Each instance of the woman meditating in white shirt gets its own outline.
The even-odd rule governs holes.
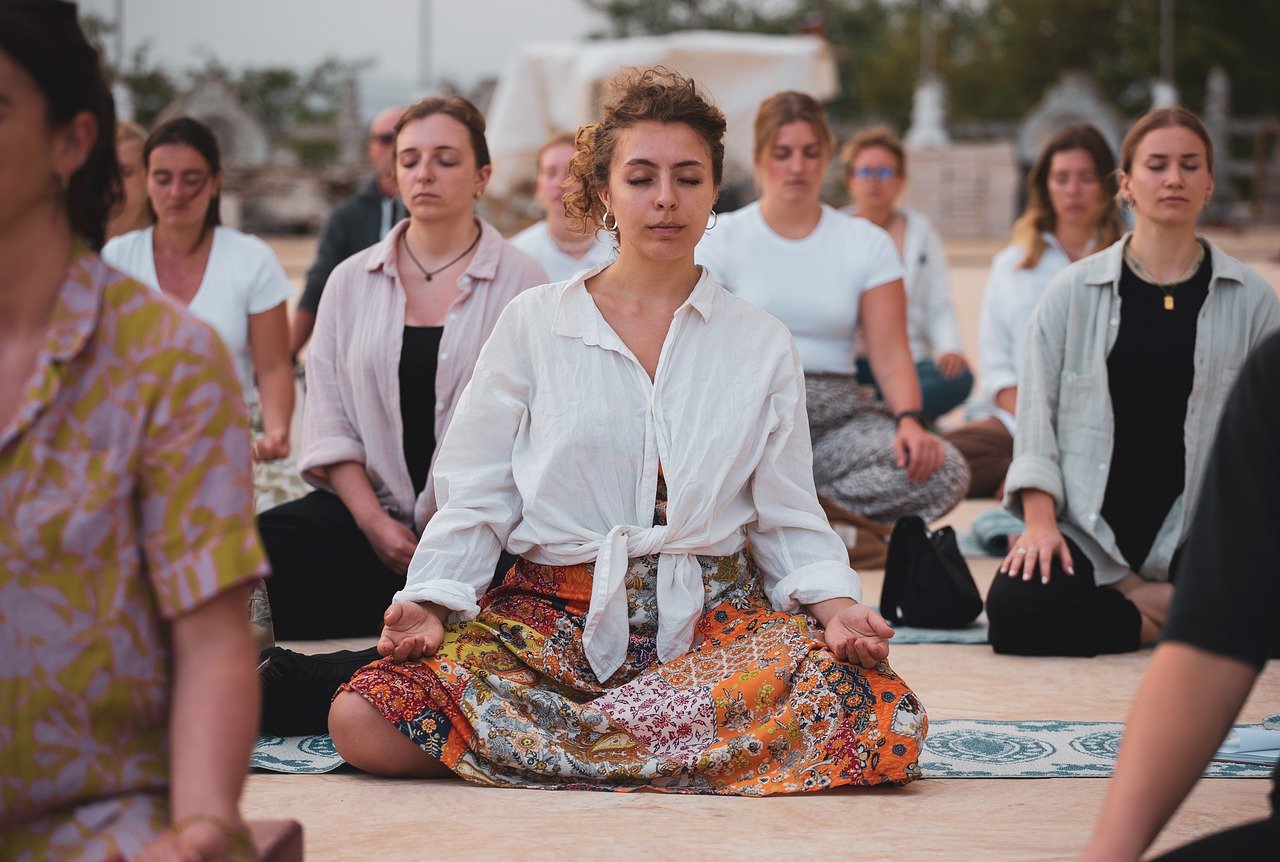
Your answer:
[[[360,670],[333,702],[329,726],[342,757],[370,773],[404,776],[458,775],[484,784],[529,787],[583,787],[755,795],[912,780],[926,724],[919,701],[884,663],[892,631],[875,611],[860,603],[860,583],[816,502],[800,365],[793,341],[777,321],[719,287],[692,259],[722,178],[724,119],[689,80],[664,70],[622,73],[600,122],[579,135],[569,210],[619,236],[619,258],[567,281],[526,291],[504,310],[442,444],[435,470],[440,509],[423,534],[404,589],[387,611],[379,650],[387,657]],[[522,556],[501,586],[482,596],[503,546]]]

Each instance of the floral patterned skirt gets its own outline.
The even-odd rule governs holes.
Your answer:
[[[518,561],[501,586],[485,596],[476,620],[448,625],[442,646],[434,656],[402,664],[384,658],[365,667],[343,688],[360,693],[413,742],[465,779],[488,785],[529,788],[633,790],[761,796],[850,785],[901,784],[922,776],[917,762],[928,721],[919,700],[884,662],[870,670],[836,659],[823,642],[821,630],[811,616],[772,611],[751,558],[744,552],[728,557],[700,557],[707,599],[689,653],[665,664],[657,662],[656,555],[631,560],[626,580],[631,633],[625,662],[605,684],[598,681],[585,656],[580,639],[592,588],[591,564],[557,567]]]

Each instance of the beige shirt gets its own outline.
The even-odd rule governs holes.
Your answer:
[[[1117,337],[1121,310],[1119,291],[1125,237],[1110,247],[1070,266],[1056,276],[1032,316],[1020,373],[1014,457],[1006,478],[1004,507],[1022,518],[1020,490],[1039,489],[1054,497],[1060,530],[1079,545],[1093,564],[1098,585],[1119,582],[1129,571],[1110,527],[1100,515],[1114,446],[1114,417],[1108,385],[1107,356]],[[1212,255],[1212,280],[1197,323],[1193,379],[1184,428],[1186,451],[1184,492],[1173,504],[1138,575],[1150,580],[1168,580],[1171,559],[1185,537],[1200,484],[1227,395],[1247,355],[1268,333],[1280,326],[1280,302],[1274,289],[1251,269],[1202,238]]]
[[[332,492],[325,468],[346,461],[362,462],[383,510],[420,533],[436,510],[434,482],[430,474],[422,494],[415,496],[404,455],[398,367],[402,347],[406,299],[397,271],[396,245],[410,222],[405,218],[380,242],[339,264],[329,278],[318,309],[314,334],[307,355],[307,385],[299,468],[309,483]],[[545,271],[532,258],[510,245],[491,225],[481,221],[482,236],[472,259],[457,284],[461,292],[447,313],[439,349],[435,387],[435,438],[442,440],[482,348],[504,306],[521,291],[546,281]]]

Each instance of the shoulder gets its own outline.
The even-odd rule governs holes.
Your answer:
[[[509,243],[522,251],[531,252],[539,246],[547,235],[546,220],[535,223],[520,231],[508,239]]]
[[[256,263],[266,259],[277,261],[276,254],[268,243],[256,236],[225,226],[218,226],[215,230],[215,235],[219,248],[219,253],[223,255],[232,255],[238,260],[245,260]]]
[[[112,238],[102,247],[101,258],[112,266],[121,266],[123,262],[132,260],[142,253],[150,253],[152,228],[147,227]]]
[[[786,345],[791,342],[792,336],[786,325],[754,303],[732,293],[717,283],[715,287],[716,293],[716,314],[721,316],[721,326],[734,333],[735,342],[751,344],[753,349],[762,348],[772,345]]]
[[[1246,263],[1228,254],[1211,241],[1205,240],[1212,256],[1213,272],[1214,277],[1219,275],[1243,285],[1248,292],[1254,295],[1255,301],[1268,305],[1280,301],[1276,296],[1276,291],[1266,279]]]

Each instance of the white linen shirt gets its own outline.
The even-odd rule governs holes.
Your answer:
[[[433,601],[471,620],[502,546],[540,565],[567,565],[595,561],[594,584],[583,633],[584,650],[599,680],[607,680],[625,659],[629,629],[624,579],[629,558],[658,553],[658,657],[666,662],[688,651],[705,597],[697,556],[738,553],[749,538],[769,601],[782,611],[836,597],[861,598],[861,584],[815,497],[801,363],[794,342],[780,322],[716,285],[706,268],[688,299],[676,312],[662,348],[654,381],[601,315],[583,282],[604,265],[569,280],[528,290],[507,305],[486,345],[441,446],[434,471],[440,510],[426,527],[396,601]],[[660,464],[668,488],[666,526],[652,525]]]
[[[972,421],[994,416],[1004,424],[1011,436],[1015,433],[1015,417],[996,405],[995,397],[1000,391],[1017,385],[1031,317],[1053,277],[1072,263],[1070,258],[1052,233],[1046,232],[1041,234],[1046,246],[1037,265],[1021,269],[1020,264],[1026,255],[1026,247],[1020,244],[1008,246],[993,258],[988,280],[982,299],[979,322],[979,349],[980,389],[966,409],[966,418]]]

